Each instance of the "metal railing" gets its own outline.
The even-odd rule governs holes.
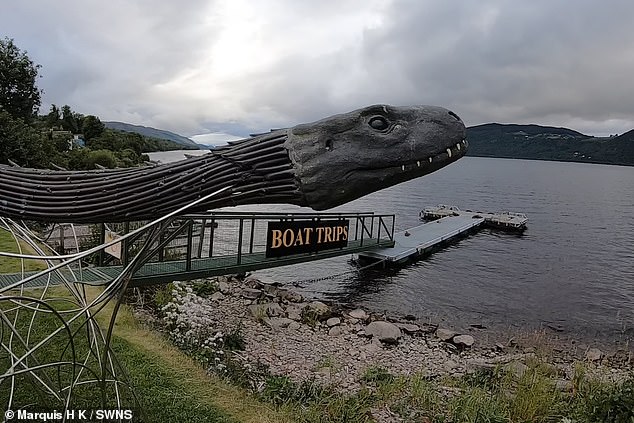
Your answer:
[[[184,271],[191,271],[195,259],[228,257],[234,265],[241,265],[246,257],[263,257],[266,249],[268,222],[293,221],[328,221],[347,220],[349,224],[349,234],[348,245],[357,249],[393,243],[395,220],[394,214],[356,213],[309,213],[227,212],[223,211],[183,215],[173,218],[166,230],[162,231],[158,240],[154,242],[151,255],[146,262],[165,262],[184,261]],[[100,251],[97,265],[127,265],[129,260],[146,240],[143,232],[124,241],[121,246],[121,254],[119,260]],[[129,222],[116,225],[109,225],[110,230],[123,234],[141,225],[143,222]],[[105,240],[106,225],[101,225],[100,239]]]

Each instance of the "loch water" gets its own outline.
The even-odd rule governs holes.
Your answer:
[[[420,224],[419,213],[424,207],[440,204],[456,205],[462,209],[489,211],[507,210],[525,213],[529,217],[528,229],[521,235],[483,229],[405,267],[384,270],[379,268],[356,272],[356,264],[347,256],[254,272],[254,276],[285,283],[327,276],[334,278],[301,284],[299,291],[305,295],[362,306],[377,312],[386,311],[388,315],[411,315],[457,327],[467,327],[474,324],[500,330],[544,328],[560,333],[609,340],[634,339],[634,168],[592,164],[466,157],[434,173],[372,194],[339,207],[333,211],[370,211],[396,214],[396,229],[401,230]],[[246,210],[303,210],[293,206],[260,205],[242,207]]]

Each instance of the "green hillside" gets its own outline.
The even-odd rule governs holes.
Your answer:
[[[199,145],[190,139],[180,135],[164,130],[139,125],[135,125],[122,122],[112,121],[107,121],[103,123],[108,128],[128,132],[137,133],[146,137],[166,140],[174,142],[183,146],[183,149],[200,149]]]
[[[467,128],[467,139],[470,145],[467,155],[472,156],[548,160],[613,164],[624,165],[634,165],[634,130],[628,132],[619,136],[607,137],[592,137],[570,129],[535,125],[502,124],[492,123]]]

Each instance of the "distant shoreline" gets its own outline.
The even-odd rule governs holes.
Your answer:
[[[556,162],[567,163],[590,164],[601,165],[613,166],[628,167],[634,167],[634,164],[615,163],[611,163],[602,161],[586,160],[582,161],[576,160],[569,160],[550,158],[538,158],[516,157],[508,157],[488,155],[474,155],[467,153],[464,157],[488,158],[497,159],[522,160]]]

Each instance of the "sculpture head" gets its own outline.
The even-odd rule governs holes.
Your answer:
[[[327,209],[355,199],[370,193],[432,172],[462,157],[467,149],[465,125],[456,114],[442,107],[430,106],[397,107],[385,105],[375,105],[347,113],[333,116],[313,123],[299,125],[289,129],[285,145],[287,149],[307,205],[317,210]]]

